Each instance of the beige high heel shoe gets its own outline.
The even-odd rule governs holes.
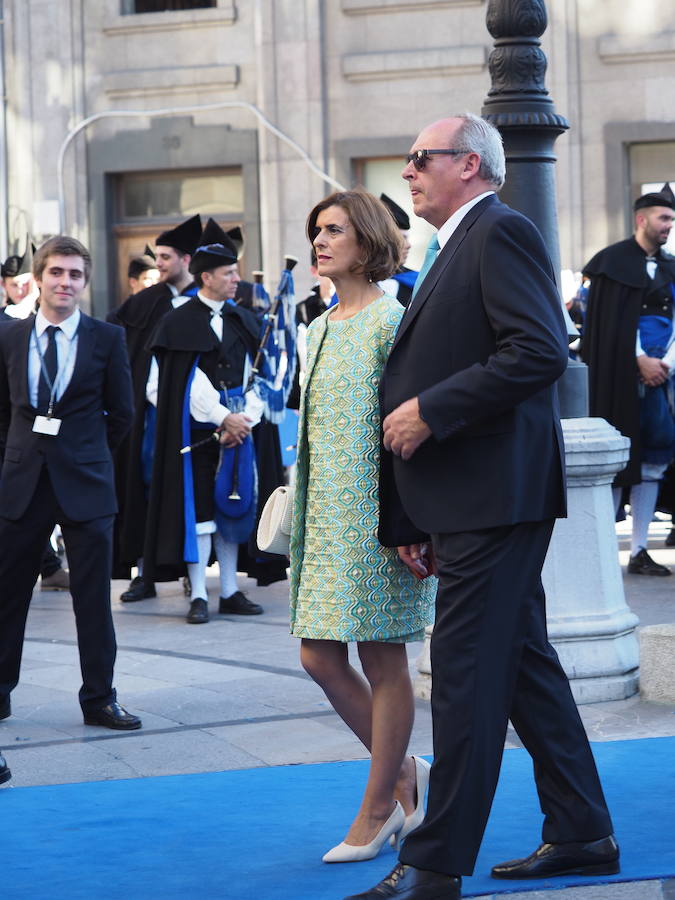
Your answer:
[[[417,801],[415,809],[410,815],[406,816],[403,827],[398,834],[395,841],[390,838],[390,844],[393,846],[402,843],[406,836],[421,824],[425,815],[425,797],[428,786],[431,766],[427,761],[422,758],[413,755],[416,772],[416,787]]]
[[[331,849],[322,858],[325,863],[338,863],[362,861],[376,857],[387,841],[393,839],[394,845],[398,846],[397,834],[402,828],[406,819],[404,811],[399,801],[395,801],[395,808],[372,841],[365,845],[352,845],[342,842]]]

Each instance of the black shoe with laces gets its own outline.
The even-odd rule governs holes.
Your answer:
[[[149,598],[156,597],[156,589],[154,583],[149,581],[144,580],[142,576],[136,576],[131,582],[128,589],[119,596],[122,603],[137,602]]]
[[[258,615],[264,613],[262,606],[250,600],[240,591],[236,591],[227,598],[220,597],[219,606],[219,614],[250,615]]]
[[[667,567],[656,562],[650,557],[645,548],[641,548],[636,555],[630,557],[627,570],[629,574],[660,576],[662,577],[671,575],[671,570]]]
[[[191,601],[190,607],[185,621],[189,624],[200,624],[207,623],[209,620],[208,604],[206,600],[201,598],[197,598]]]
[[[399,862],[388,876],[368,891],[344,898],[344,900],[382,900],[382,898],[398,898],[398,900],[461,900],[461,877],[448,875],[427,870],[419,869]]]

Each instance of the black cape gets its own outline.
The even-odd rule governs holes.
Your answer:
[[[147,347],[160,319],[172,310],[173,293],[165,283],[158,283],[132,295],[107,316],[107,321],[124,327],[131,370],[134,399],[134,418],[130,432],[115,453],[115,475],[119,512],[116,522],[114,549],[113,578],[129,578],[130,569],[143,554],[147,505],[146,488],[143,481],[141,455],[145,423],[146,401],[146,387],[152,356]]]
[[[646,254],[632,236],[597,253],[583,269],[583,274],[591,278],[580,357],[589,367],[589,412],[591,416],[604,418],[632,441],[627,467],[616,475],[614,485],[627,486],[641,482],[641,454],[637,364],[635,354],[635,347],[643,296],[650,282],[646,272]],[[660,254],[664,267],[670,265],[675,279],[675,266],[671,256]]]
[[[185,574],[184,552],[183,459],[180,453],[182,442],[182,406],[189,374],[197,354],[204,354],[218,349],[218,339],[210,325],[210,311],[199,300],[193,299],[162,318],[150,342],[149,351],[157,357],[160,369],[154,463],[149,496],[144,551],[144,575],[155,581],[173,580]],[[258,347],[258,324],[254,315],[247,310],[226,303],[222,311],[224,323],[224,350],[238,339],[243,341],[252,359]],[[257,440],[254,428],[259,476],[259,509],[274,488],[283,482],[283,469],[281,479],[270,485],[278,472],[269,456],[269,439]],[[268,561],[244,558],[240,569],[257,578],[260,585],[285,578],[286,560],[279,557],[268,557]],[[277,437],[276,449],[280,460],[279,442]],[[264,427],[261,431],[264,436],[267,431]]]

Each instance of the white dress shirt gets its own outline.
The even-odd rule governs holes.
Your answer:
[[[447,221],[442,225],[437,234],[437,238],[441,251],[470,209],[486,197],[496,192],[492,191],[487,191],[475,197],[470,200],[453,213]]]
[[[190,414],[198,422],[209,423],[219,426],[231,410],[220,402],[220,393],[212,384],[204,372],[198,367],[195,371],[190,390]],[[223,328],[222,309],[226,301],[215,301],[205,298],[198,292],[199,301],[205,304],[212,312],[210,324],[218,339],[222,340]],[[262,417],[264,405],[253,389],[246,393],[244,413],[251,421],[252,426],[257,425]],[[146,388],[146,398],[152,405],[157,406],[159,368],[155,357],[153,358]],[[184,300],[180,296],[174,300]]]
[[[55,334],[58,369],[55,385],[55,400],[59,401],[69,384],[73,374],[77,353],[78,340],[77,331],[81,316],[78,308],[71,315],[57,326],[60,330]],[[52,323],[38,310],[29,342],[28,365],[28,381],[30,404],[37,409],[38,387],[41,369],[40,357],[35,343],[36,337],[43,356],[46,352],[49,340],[46,330]]]

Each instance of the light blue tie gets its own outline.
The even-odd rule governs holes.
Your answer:
[[[424,260],[413,288],[411,299],[409,309],[420,287],[426,276],[436,259],[440,247],[436,234],[431,239],[427,248]]]

